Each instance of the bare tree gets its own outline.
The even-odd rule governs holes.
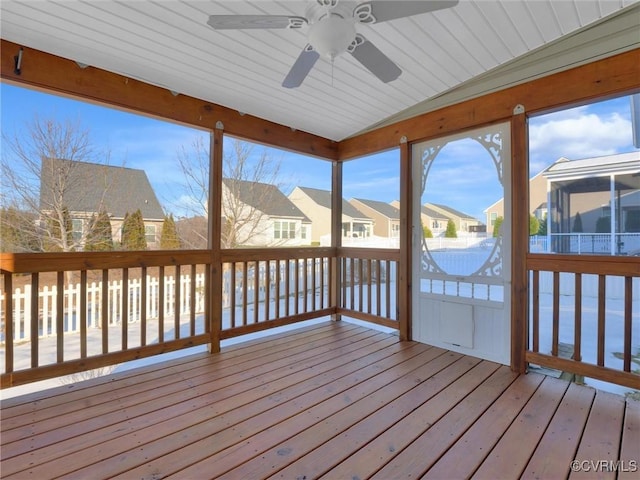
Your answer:
[[[247,244],[252,237],[264,233],[265,222],[260,221],[266,216],[260,207],[269,204],[274,188],[281,187],[280,166],[281,162],[264,150],[255,153],[255,145],[233,138],[225,147],[223,163],[223,177],[222,206],[223,228],[221,242],[221,248],[233,248]],[[187,192],[191,201],[182,205],[193,217],[208,215],[209,169],[209,151],[200,137],[192,145],[190,150],[183,148],[178,155],[178,162],[185,178]]]
[[[3,133],[2,170],[2,196],[0,200],[5,208],[10,207],[38,219],[32,223],[22,222],[18,225],[8,225],[12,216],[3,216],[1,228],[20,228],[24,243],[20,248],[27,250],[41,250],[72,251],[81,249],[91,228],[79,228],[75,231],[69,217],[69,202],[72,196],[75,202],[81,201],[83,196],[91,197],[93,209],[86,209],[91,214],[100,210],[100,193],[83,185],[86,178],[79,174],[79,166],[86,162],[95,163],[98,157],[91,142],[89,130],[77,122],[35,116],[30,123],[10,136]],[[108,155],[103,155],[103,162],[108,159]],[[93,186],[97,179],[92,178]],[[104,185],[105,192],[109,185]]]

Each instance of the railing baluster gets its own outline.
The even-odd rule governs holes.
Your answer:
[[[577,361],[581,361],[581,348],[582,314],[582,275],[576,272],[574,282],[575,299],[574,308],[574,350],[573,359]]]
[[[122,350],[128,350],[128,334],[129,312],[129,268],[122,268],[122,278],[121,303],[122,307],[121,314],[121,319],[122,339],[121,337],[122,345]]]
[[[247,310],[248,308],[248,290],[249,286],[248,267],[248,262],[244,260],[243,265],[243,291],[242,314],[242,325],[246,327],[248,320],[247,316],[248,314]]]
[[[196,332],[196,274],[196,264],[191,264],[190,283],[190,335],[194,336]]]
[[[174,339],[178,339],[181,338],[181,334],[180,330],[181,326],[181,265],[177,264],[175,267],[174,297]]]
[[[624,308],[624,339],[623,362],[623,368],[625,372],[631,372],[631,364],[632,354],[631,350],[632,340],[632,310],[633,292],[632,277],[626,275],[625,279]]]
[[[310,259],[312,267],[312,274],[311,281],[312,279],[311,292],[311,307],[312,311],[316,311],[316,281],[317,259],[318,258],[314,257]]]
[[[324,279],[325,269],[324,267],[325,263],[325,257],[319,257],[319,289],[320,309],[324,309],[325,303],[324,293],[325,291],[325,277]]]
[[[357,261],[353,258],[349,258],[350,264],[350,304],[351,310],[355,310],[355,261]]]
[[[79,308],[80,310],[79,314],[80,330],[80,358],[87,358],[87,327],[88,323],[87,302],[87,270],[80,270],[80,304]]]
[[[372,291],[372,263],[371,259],[367,259],[367,271],[366,275],[367,279],[367,313],[371,313],[372,301],[371,297]]]
[[[237,282],[236,277],[236,273],[237,263],[233,261],[230,265],[230,324],[231,328],[235,328],[236,324],[236,287]]]
[[[302,259],[303,271],[303,299],[302,303],[303,313],[306,313],[308,310],[308,296],[309,292],[308,287],[308,266],[309,262],[307,258]]]
[[[364,263],[363,259],[358,259],[358,282],[359,300],[358,298],[359,311],[362,312],[363,310],[363,289],[364,283],[363,279],[364,273]]]
[[[290,310],[290,278],[291,266],[290,261],[288,258],[285,262],[285,316],[289,316]]]
[[[295,274],[294,278],[295,282],[295,294],[294,313],[296,316],[299,312],[299,295],[300,271],[299,273],[300,267],[300,260],[296,258],[295,263]]]
[[[260,263],[257,259],[254,263],[254,324],[257,324],[259,321],[259,302],[260,280]]]
[[[159,343],[164,343],[164,332],[165,310],[165,279],[164,266],[160,266],[158,274],[158,333]]]
[[[31,348],[31,367],[34,368],[39,365],[39,292],[39,274],[33,272],[31,282],[31,301],[30,324]],[[44,321],[43,326],[47,324]]]
[[[140,329],[141,341],[140,345],[144,347],[147,343],[146,339],[147,335],[147,314],[148,316],[147,305],[148,300],[147,291],[148,287],[147,268],[146,266],[142,266],[140,270],[140,299],[139,303],[140,315]]]
[[[374,265],[375,265],[376,277],[376,315],[379,316],[381,315],[381,282],[382,282],[380,269],[381,263],[379,259],[376,259]]]
[[[14,323],[15,319],[14,315],[13,288],[13,275],[10,273],[3,274],[4,286],[4,298],[3,302],[4,322],[5,359],[5,371],[10,374],[14,369]]]
[[[385,286],[386,290],[386,302],[385,300],[386,308],[386,318],[391,318],[391,261],[387,260],[386,263]]]
[[[540,320],[539,311],[539,303],[540,281],[540,272],[536,270],[532,272],[532,303],[533,301],[532,310],[532,350],[535,352],[539,352],[539,339],[540,331],[539,318]]]
[[[270,317],[270,307],[269,309],[270,303],[270,275],[271,261],[266,259],[265,266],[265,283],[264,290],[265,288],[264,303],[264,320],[268,321]]]
[[[597,325],[598,323],[597,332],[597,366],[604,366],[605,332],[606,297],[606,275],[598,275],[598,302]]]
[[[101,303],[101,309],[102,349],[102,353],[105,354],[109,351],[108,339],[109,327],[109,273],[108,269],[102,269],[102,280]]]
[[[64,272],[61,271],[57,273],[56,309],[56,359],[57,363],[62,363],[64,360],[64,314],[65,310],[64,305],[65,289]]]
[[[280,271],[281,263],[278,258],[275,262],[275,287],[274,292],[275,310],[274,314],[276,319],[280,317],[280,293],[281,273]]]
[[[554,356],[558,356],[559,338],[559,320],[560,310],[559,306],[560,292],[560,280],[559,282],[560,273],[554,270],[553,275],[553,306],[552,329],[552,337],[551,354]]]

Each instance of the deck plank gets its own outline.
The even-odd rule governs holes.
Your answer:
[[[120,376],[116,387],[105,377],[54,389],[51,396],[38,399],[38,401],[5,406],[3,401],[2,409],[11,420],[2,423],[2,433],[21,425],[41,421],[96,404],[109,403],[120,397],[128,396],[127,388],[135,388],[137,392],[143,391],[144,383],[148,383],[154,388],[165,385],[171,385],[174,379],[171,374],[177,374],[185,378],[199,374],[195,369],[206,370],[219,363],[235,363],[239,360],[259,363],[258,359],[266,354],[273,354],[281,350],[296,348],[295,341],[299,342],[297,348],[302,349],[323,345],[327,338],[332,338],[334,333],[326,324],[324,328],[317,328],[308,332],[310,343],[305,346],[304,340],[293,337],[285,337],[274,343],[271,349],[267,351],[264,346],[258,343],[244,348],[232,348],[223,356],[213,356],[207,353],[200,354],[197,359],[193,358],[188,361],[181,357],[168,362],[164,367],[157,364],[127,372]],[[346,327],[344,333],[361,331],[356,328]],[[91,385],[91,396],[83,391]],[[68,393],[63,397],[57,393],[61,391]],[[82,404],[77,404],[74,400],[81,400]],[[62,397],[65,401],[60,404]]]
[[[402,410],[402,416],[394,415],[393,405],[387,405],[352,428],[301,459],[291,466],[278,473],[277,478],[299,478],[303,475],[311,479],[323,474],[328,478],[367,478],[385,465],[395,452],[401,451],[404,446],[427,429],[498,370],[500,365],[489,362],[480,362],[445,388],[440,390],[433,388],[432,382],[424,382],[415,393],[419,395],[418,401],[408,398],[414,404],[406,406],[407,414]],[[341,461],[341,469],[327,470]],[[369,442],[373,437],[375,442]]]
[[[323,424],[329,416],[334,421],[335,415],[347,409],[353,416],[355,409],[347,407],[355,405],[360,407],[364,401],[370,408],[378,402],[387,402],[399,395],[417,381],[420,375],[425,375],[425,372],[415,372],[420,366],[436,372],[457,360],[462,356],[433,347],[400,363],[396,360],[394,365],[368,378],[366,382],[360,382],[345,389],[331,389],[331,396],[320,403],[303,411],[291,410],[287,419],[277,424],[273,424],[271,429],[261,431],[245,441],[236,444],[189,467],[176,473],[176,478],[197,478],[204,475],[219,478],[228,473],[228,478],[252,478],[272,471],[260,456],[264,452],[271,451],[273,447],[317,424]],[[285,456],[291,458],[297,451],[295,446],[275,449],[276,460]],[[364,412],[358,408],[355,417],[360,417]],[[336,429],[334,422],[329,422],[327,428]],[[344,412],[342,416],[348,421],[349,416]]]
[[[522,479],[531,479],[548,478],[559,475],[565,478],[569,475],[572,461],[576,458],[576,453],[595,395],[595,389],[587,388],[571,383],[566,393],[559,408],[553,418],[539,445],[522,475]]]
[[[538,389],[488,456],[472,477],[476,479],[519,478],[530,459],[532,453],[538,444],[563,397],[569,385],[568,381],[546,377]]]
[[[539,374],[529,374],[518,377],[509,387],[475,423],[465,433],[427,472],[422,478],[448,480],[452,478],[468,478],[474,473],[503,435],[510,425],[539,387],[545,377]]]
[[[86,432],[109,424],[109,418],[120,418],[120,411],[124,409],[132,409],[128,415],[135,416],[136,409],[146,413],[152,400],[156,408],[165,408],[170,405],[177,404],[202,395],[207,386],[212,386],[211,377],[212,370],[219,373],[215,378],[215,389],[220,390],[245,380],[262,383],[267,372],[275,372],[276,377],[280,369],[289,365],[290,357],[279,358],[279,351],[265,353],[260,356],[259,362],[251,355],[232,358],[227,361],[211,363],[186,371],[169,383],[158,379],[147,381],[145,377],[139,377],[137,383],[124,389],[118,389],[108,402],[97,401],[81,402],[72,402],[75,407],[63,408],[56,415],[52,415],[51,409],[58,411],[58,407],[46,408],[46,415],[23,415],[19,417],[45,417],[33,419],[30,423],[3,433],[2,438],[3,453],[7,458],[21,452],[14,452],[12,442],[21,439],[27,431],[33,438],[31,449],[47,445],[39,442],[38,438],[44,438],[47,431],[57,430],[60,435],[66,435],[66,428]],[[299,360],[299,368],[317,363],[313,357],[344,345],[349,345],[361,337],[366,338],[371,336],[371,331],[363,331],[355,334],[351,330],[345,333],[346,337],[333,337],[337,342],[328,345],[324,336],[318,339],[319,345],[289,344],[283,345],[282,349],[292,353],[292,359]],[[86,420],[78,422],[77,411],[80,407]],[[240,384],[240,388],[249,388],[250,384]],[[227,390],[227,395],[234,395],[234,390]]]
[[[415,412],[416,406],[420,407],[422,402],[429,401],[435,417],[440,412],[449,408],[481,383],[497,369],[498,365],[485,362],[471,363],[464,357],[454,364],[425,381],[395,400],[388,403],[334,437],[325,438],[324,442],[276,474],[273,478],[316,478],[363,446],[372,438],[376,438],[398,422]],[[288,443],[298,443],[294,437]]]
[[[495,368],[490,375],[470,391],[459,397],[444,398],[445,402],[441,404],[430,402],[414,412],[418,417],[407,423],[411,425],[423,423],[423,431],[413,437],[410,427],[404,421],[393,431],[389,430],[388,435],[382,435],[380,439],[390,436],[388,446],[389,453],[385,456],[383,450],[384,444],[379,445],[372,458],[381,456],[387,460],[381,465],[372,465],[370,457],[368,466],[362,460],[358,470],[352,474],[359,478],[367,478],[371,475],[375,478],[418,478],[451,446],[504,391],[518,377],[506,367],[500,367],[494,364]],[[380,443],[378,438],[372,443]],[[331,478],[331,471],[326,478]]]
[[[626,405],[624,420],[621,452],[620,456],[621,464],[621,468],[618,473],[618,480],[637,480],[640,470],[640,401],[636,400],[627,400]]]
[[[52,470],[54,466],[45,462],[56,463],[56,454],[62,450],[66,453],[83,449],[83,455],[72,456],[63,466],[66,472],[83,467],[92,462],[85,457],[92,458],[98,451],[103,455],[120,453],[139,443],[137,436],[142,434],[146,440],[162,439],[164,435],[174,432],[180,432],[187,426],[199,423],[213,414],[220,415],[242,404],[243,401],[249,402],[276,393],[287,384],[293,384],[312,375],[314,365],[318,365],[316,372],[321,372],[333,365],[337,365],[344,361],[345,356],[350,359],[387,346],[397,344],[393,339],[381,335],[373,338],[367,337],[359,342],[352,336],[344,339],[345,345],[340,348],[330,350],[324,357],[312,356],[308,362],[299,362],[290,369],[281,372],[282,381],[263,375],[255,377],[253,382],[246,381],[238,384],[246,393],[238,393],[230,395],[223,391],[219,391],[216,378],[211,378],[205,385],[199,385],[194,397],[183,402],[167,404],[167,397],[158,397],[151,405],[141,405],[139,411],[131,408],[113,413],[120,416],[120,422],[115,421],[111,427],[92,432],[85,432],[75,435],[70,432],[63,446],[58,442],[47,450],[40,448],[38,458],[42,464],[31,470],[34,475]],[[338,336],[334,346],[340,347],[341,341]],[[273,406],[274,401],[270,399],[266,405]],[[357,352],[352,355],[348,352],[353,349]],[[94,444],[99,446],[92,448],[86,447]],[[296,370],[300,372],[296,377]]]
[[[615,479],[617,475],[616,469],[611,467],[608,462],[616,462],[619,458],[622,434],[622,425],[624,417],[625,401],[624,397],[601,391],[597,391],[593,405],[575,459],[580,462],[587,461],[584,468],[571,472],[569,479],[580,478]]]
[[[519,376],[504,366],[400,338],[346,322],[326,322],[228,347],[216,354],[200,353],[6,401],[1,403],[3,424],[1,469],[3,478],[93,478],[308,478],[414,478],[527,477],[566,478],[570,459],[607,460],[606,466],[617,467],[620,479],[638,478],[631,461],[637,462],[640,431],[640,403],[534,373]],[[598,472],[594,477],[607,478],[608,472]]]

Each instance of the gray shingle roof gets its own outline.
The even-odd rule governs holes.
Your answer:
[[[469,219],[475,220],[476,219],[472,216],[454,209],[445,205],[439,204],[431,204],[433,205],[460,218]]]
[[[164,212],[147,177],[145,171],[136,169],[84,162],[48,158],[42,160],[41,173],[40,206],[44,211],[52,204],[56,184],[64,176],[66,186],[62,200],[70,212],[96,213],[103,207],[111,217],[123,218],[126,213],[134,213],[139,208],[144,219],[163,220]]]
[[[400,220],[400,213],[399,209],[390,204],[380,201],[357,198],[353,199],[369,207],[390,219],[395,220]]]
[[[223,182],[228,189],[243,203],[259,210],[272,217],[282,217],[301,218],[303,222],[311,222],[298,207],[292,202],[274,185],[257,182],[248,181],[225,178]]]
[[[331,209],[331,192],[326,190],[317,189],[308,187],[297,187],[310,197],[317,204],[326,208]],[[355,219],[363,219],[372,220],[343,198],[342,201],[342,212],[343,214]]]
[[[436,218],[447,219],[449,218],[445,215],[430,208],[423,205],[422,207],[421,205],[421,210],[422,214],[426,215],[431,218]]]

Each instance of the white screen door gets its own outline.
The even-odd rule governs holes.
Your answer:
[[[414,179],[413,206],[413,283],[414,287],[412,331],[414,340],[505,364],[510,363],[510,230],[509,226],[510,210],[510,134],[509,123],[504,123],[466,132],[462,134],[415,144],[412,151]]]

